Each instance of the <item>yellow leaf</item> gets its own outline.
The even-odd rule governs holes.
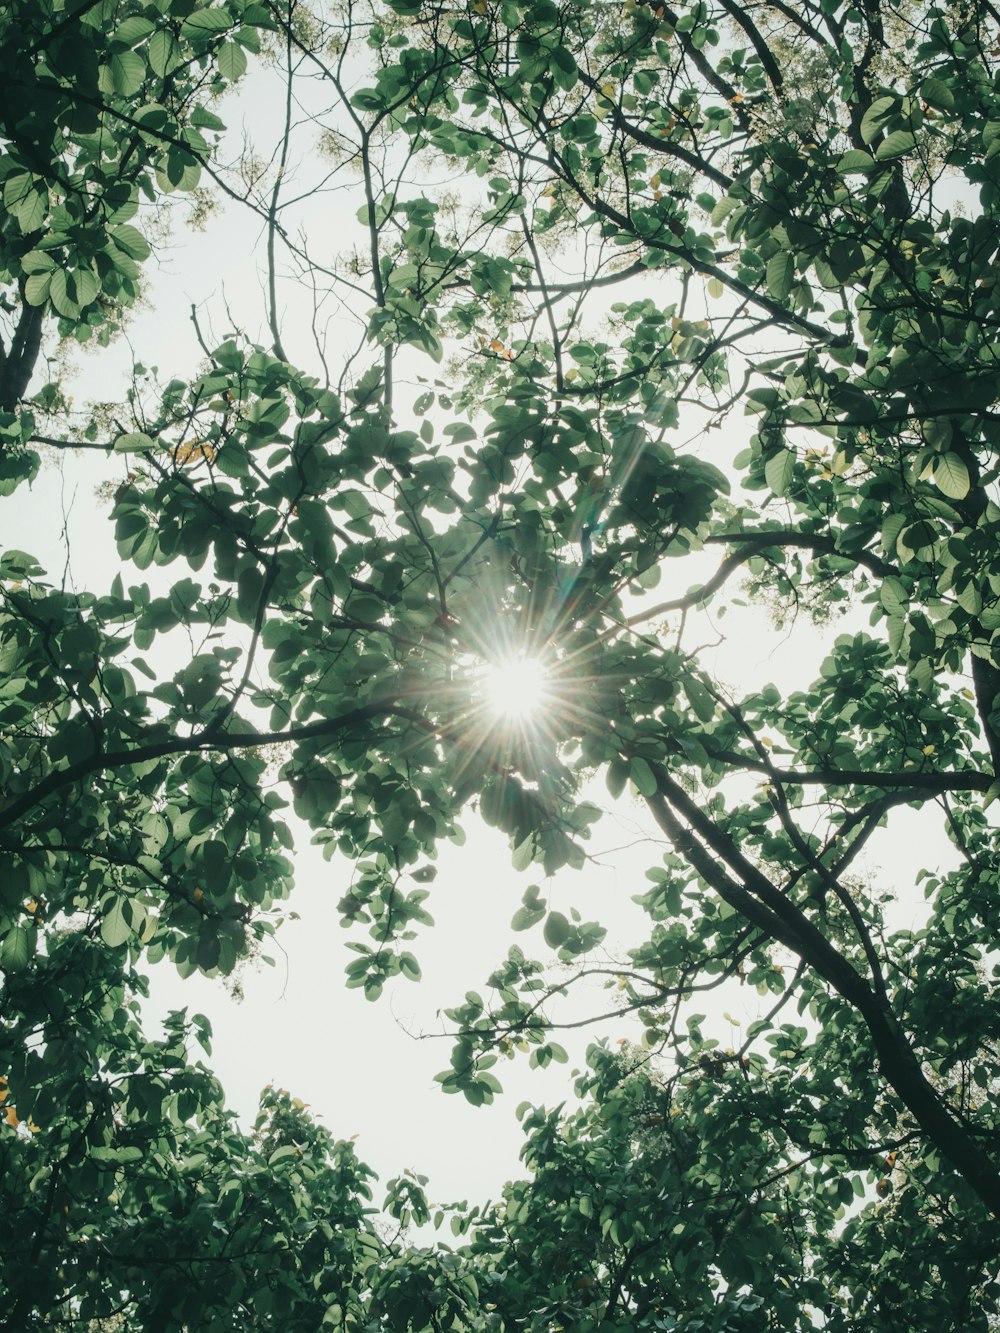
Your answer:
[[[216,449],[206,441],[196,440],[190,443],[178,445],[174,452],[174,462],[182,466],[193,465],[202,460],[213,461],[216,456]]]
[[[933,744],[928,744],[921,748],[923,756],[930,756],[934,754],[936,750],[936,746]]]

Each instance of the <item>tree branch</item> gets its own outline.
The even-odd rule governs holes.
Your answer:
[[[426,730],[433,730],[433,726],[422,715],[391,698],[376,704],[361,705],[336,717],[278,731],[262,732],[213,732],[207,730],[189,737],[174,737],[161,741],[151,741],[128,749],[98,752],[65,768],[51,772],[30,790],[0,810],[0,828],[9,827],[50,795],[90,775],[180,754],[212,752],[224,753],[276,743],[293,742],[336,735],[356,723],[389,717],[405,719]]]
[[[989,1156],[954,1116],[924,1074],[919,1061],[886,999],[881,998],[806,916],[742,854],[735,843],[659,765],[652,764],[659,790],[645,801],[657,823],[696,872],[735,909],[804,961],[858,1012],[872,1037],[882,1074],[927,1135],[964,1178],[969,1186],[994,1215],[1000,1217],[1000,1173]]]

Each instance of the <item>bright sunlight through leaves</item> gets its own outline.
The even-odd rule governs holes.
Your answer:
[[[538,717],[546,705],[548,696],[548,672],[539,658],[511,655],[489,665],[484,673],[483,680],[489,708],[497,718],[525,721]]]

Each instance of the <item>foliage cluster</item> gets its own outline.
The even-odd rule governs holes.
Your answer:
[[[44,448],[87,449],[121,467],[112,510],[122,574],[99,592],[52,580],[29,552],[0,553],[0,1099],[6,1325],[23,1328],[447,1330],[975,1330],[994,1319],[1000,1197],[996,959],[1000,849],[989,808],[1000,788],[1000,501],[997,478],[1000,293],[1000,17],[988,0],[692,0],[679,5],[406,0],[308,9],[292,0],[11,0],[0,15],[0,494],[22,504]],[[266,1090],[255,1129],[240,1131],[191,1042],[209,1046],[205,1022],[180,1013],[152,1040],[137,1021],[148,961],[224,977],[272,931],[292,884],[290,807],[328,853],[358,863],[340,911],[353,932],[347,982],[375,1000],[393,978],[420,979],[416,948],[438,847],[473,809],[510,838],[514,869],[545,877],[585,862],[596,779],[644,808],[661,841],[641,899],[649,931],[614,967],[610,1007],[637,1014],[646,1036],[633,1049],[592,1046],[576,1112],[523,1107],[526,1175],[495,1205],[451,1209],[452,1247],[407,1237],[432,1216],[419,1178],[393,1180],[378,1216],[367,1169],[285,1092]],[[107,433],[75,428],[59,385],[39,383],[44,336],[107,343],[140,295],[156,202],[203,182],[259,216],[264,240],[267,345],[235,329],[192,377],[138,382]],[[557,957],[555,974],[515,944],[487,985],[450,1011],[456,1041],[442,1087],[480,1105],[497,1095],[502,1059],[560,1060],[549,1001],[599,969],[606,926],[552,910],[536,884],[512,922]],[[742,571],[788,616],[870,606],[870,625],[833,635],[818,678],[793,691],[719,680],[685,631],[688,616],[733,604]],[[899,925],[902,884],[872,891],[851,869],[900,806],[916,807],[955,844],[958,869],[923,876],[924,904]],[[285,91],[271,170],[228,169],[216,147],[240,94],[220,100],[258,54]],[[508,652],[539,655],[549,671],[549,720],[525,733],[483,714],[475,664]],[[333,355],[282,324],[282,265],[295,267],[320,316],[329,298],[353,310],[359,338]],[[756,986],[769,1005],[734,1051],[706,1036],[693,1004],[700,992]],[[296,214],[347,184],[358,222],[336,261]],[[718,568],[683,594],[685,562],[716,550]],[[312,160],[325,175],[292,194],[293,168]]]

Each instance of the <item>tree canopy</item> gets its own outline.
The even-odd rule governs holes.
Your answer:
[[[301,4],[296,0],[11,0],[0,13],[0,491],[7,506],[27,505],[45,451],[87,449],[110,489],[121,574],[105,587],[43,569],[30,551],[0,552],[0,1182],[4,1219],[2,1320],[13,1329],[676,1330],[974,1330],[997,1326],[1000,844],[991,804],[1000,791],[1000,231],[1000,15],[988,0],[702,0],[681,4],[482,0]],[[241,1130],[208,1066],[209,1025],[182,1011],[155,1037],[139,1021],[150,961],[222,978],[266,943],[292,890],[295,829],[356,867],[339,905],[352,950],[345,982],[376,1001],[386,986],[416,980],[438,847],[476,816],[509,837],[512,925],[522,941],[447,1015],[455,1039],[441,1087],[477,1106],[497,1096],[505,1060],[560,1061],[553,1001],[582,982],[607,977],[607,1012],[637,1016],[635,1043],[593,1042],[572,1109],[523,1107],[525,1172],[499,1199],[437,1212],[446,1240],[412,1232],[433,1218],[419,1177],[401,1177],[376,1196],[370,1170],[288,1093],[266,1089],[255,1128]],[[259,325],[193,320],[202,363],[195,377],[137,367],[124,401],[78,411],[59,372],[59,343],[95,344],[86,392],[99,399],[101,358],[141,302],[168,195],[254,214],[264,278]],[[582,870],[603,806],[638,812],[650,831],[644,935],[615,960],[601,950],[617,904],[598,922],[550,908],[546,882],[565,866]],[[721,677],[690,630],[750,597],[777,620],[824,636],[824,661],[793,689]],[[954,846],[953,870],[931,859],[916,886],[861,874],[866,849],[906,806]],[[484,670],[527,660],[544,672],[544,708],[521,726],[484,700]],[[704,1034],[704,992],[766,997],[735,1050]],[[257,78],[278,86],[272,139],[236,152],[242,88]]]

